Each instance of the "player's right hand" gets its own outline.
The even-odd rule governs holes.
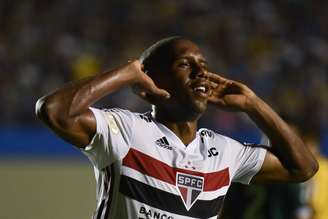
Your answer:
[[[148,100],[149,102],[149,97],[152,96],[156,96],[162,98],[166,98],[166,99],[170,98],[170,93],[165,90],[158,87],[156,85],[152,79],[144,72],[143,66],[138,59],[133,61],[130,61],[128,65],[130,71],[131,70],[132,71],[135,78],[134,77],[132,88],[135,93],[144,99]]]

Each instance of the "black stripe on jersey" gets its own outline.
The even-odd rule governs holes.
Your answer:
[[[100,204],[99,208],[97,210],[96,214],[93,218],[97,219],[101,219],[100,218],[102,214],[105,203],[105,199],[103,199]]]
[[[108,165],[106,168],[106,174],[109,179],[110,184],[107,191],[108,195],[107,202],[105,207],[105,211],[104,218],[102,219],[107,219],[108,215],[109,214],[112,201],[113,197],[114,185],[115,179],[114,168],[114,164],[112,164],[109,169]]]
[[[269,145],[261,144],[252,143],[244,142],[237,140],[236,141],[245,146],[253,147],[258,148],[262,148],[267,150],[271,147]]]
[[[109,168],[107,165],[107,167],[103,169],[104,175],[104,179],[103,184],[104,182],[104,189],[106,192],[105,196],[104,194],[104,199],[102,200],[97,212],[96,216],[93,218],[98,219],[106,219],[108,216],[110,210],[110,206],[112,201],[113,193],[113,188],[115,180],[114,177],[114,164],[112,164]]]
[[[180,197],[171,193],[160,190],[148,185],[138,181],[130,177],[122,175],[120,183],[120,192],[124,195],[136,200],[140,202],[159,209],[176,214],[192,217],[199,218],[207,218],[217,216],[223,204],[224,196],[221,196],[215,199],[211,200],[197,200],[196,202],[188,212]]]

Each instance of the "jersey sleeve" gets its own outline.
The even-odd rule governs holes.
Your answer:
[[[132,132],[135,122],[133,113],[127,110],[117,109],[110,109],[102,110],[94,108],[89,108],[93,113],[96,120],[96,132],[89,145],[86,146],[82,151],[89,159],[96,168],[101,169],[109,165],[118,160],[121,160],[127,153],[130,147],[130,143],[132,138]]]
[[[267,150],[259,145],[251,144],[243,144],[239,142],[229,138],[230,146],[233,151],[235,162],[233,167],[233,171],[232,182],[239,182],[245,184],[249,184],[251,180],[257,173],[261,168],[264,161],[266,152]]]

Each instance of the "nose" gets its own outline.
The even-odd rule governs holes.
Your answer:
[[[208,79],[208,75],[207,71],[203,66],[199,65],[195,65],[193,69],[192,76],[190,77],[195,78],[197,78]]]

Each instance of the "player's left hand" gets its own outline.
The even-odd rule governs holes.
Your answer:
[[[225,78],[217,74],[212,73],[208,71],[208,79],[213,83],[212,89],[212,93],[208,99],[210,103],[212,103],[217,106],[221,109],[227,111],[247,111],[252,103],[256,96],[254,92],[244,84],[236,81]]]

